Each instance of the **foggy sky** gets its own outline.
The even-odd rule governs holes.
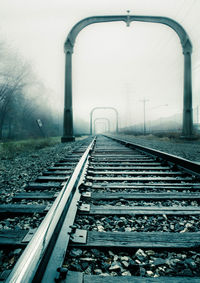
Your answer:
[[[140,100],[147,99],[146,108],[147,120],[157,119],[182,112],[183,102],[183,56],[180,41],[176,33],[168,27],[160,24],[132,22],[129,28],[124,22],[118,23],[104,23],[91,25],[82,30],[78,36],[75,45],[73,57],[73,94],[74,116],[89,121],[89,114],[92,108],[98,106],[111,106],[118,109],[120,117],[120,126],[126,126],[130,124],[138,123],[143,120],[143,104]],[[0,29],[1,39],[6,40],[12,48],[17,50],[23,57],[31,63],[38,76],[51,91],[50,94],[54,99],[55,108],[62,107],[64,95],[64,58],[63,45],[68,33],[75,23],[86,17],[97,15],[119,15],[126,14],[126,10],[131,10],[131,15],[149,15],[170,17],[182,24],[188,33],[193,44],[193,108],[200,104],[199,94],[200,90],[199,78],[200,74],[200,0],[194,0],[95,0],[88,0],[82,1],[70,0],[0,0]],[[114,120],[114,114],[110,111],[99,111],[95,112],[95,117],[109,117]]]

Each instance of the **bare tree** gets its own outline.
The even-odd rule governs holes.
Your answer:
[[[7,64],[8,65],[1,66],[0,75],[0,140],[2,137],[2,131],[6,116],[10,109],[15,95],[16,95],[23,91],[23,89],[27,83],[27,79],[29,75],[29,67],[24,64],[18,64],[20,63],[16,61],[12,61]],[[8,63],[8,60],[6,60],[6,63]]]
[[[17,55],[6,47],[4,43],[0,42],[0,139],[2,139],[3,135],[10,138],[14,137],[21,138],[27,137],[40,136],[36,123],[36,119],[42,119],[49,135],[54,135],[55,131],[55,123],[54,115],[52,115],[52,109],[49,97],[49,91],[35,76],[29,64],[25,62]]]

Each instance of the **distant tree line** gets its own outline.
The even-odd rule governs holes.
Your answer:
[[[40,81],[36,77],[28,63],[23,61],[21,58],[8,48],[4,42],[0,42],[0,140],[5,139],[19,139],[32,137],[51,136],[60,135],[59,129],[60,130],[59,124],[60,120],[57,111],[52,109],[48,95],[48,91]],[[36,123],[37,118],[41,120],[43,125],[41,130]]]

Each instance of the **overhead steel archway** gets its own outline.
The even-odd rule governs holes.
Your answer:
[[[116,115],[116,133],[118,133],[118,118],[119,120],[118,115],[119,117],[117,109],[113,107],[96,107],[92,109],[90,113],[90,135],[94,134],[93,133],[93,114],[95,110],[102,109],[109,109],[114,111]]]
[[[147,22],[164,24],[170,27],[176,32],[180,39],[183,51],[184,57],[184,84],[183,107],[183,118],[182,135],[188,138],[192,136],[193,127],[192,106],[192,85],[191,66],[191,62],[192,44],[187,33],[181,25],[172,19],[166,17],[148,16],[121,15],[120,15],[112,16],[99,16],[89,17],[82,20],[75,25],[74,26],[69,33],[64,46],[64,50],[66,54],[65,77],[65,92],[64,115],[63,132],[63,136],[61,140],[63,142],[71,141],[75,139],[73,135],[73,122],[72,99],[72,55],[76,37],[81,30],[90,24],[108,22],[114,22],[123,21],[129,25],[133,21]]]
[[[107,131],[110,132],[110,120],[107,118],[96,118],[94,121],[94,133],[96,133],[96,122],[99,121],[97,122],[102,121],[104,121],[102,120],[107,121]]]

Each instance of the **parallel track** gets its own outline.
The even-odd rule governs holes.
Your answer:
[[[199,230],[194,229],[196,224],[200,229],[200,166],[195,163],[173,156],[131,144],[127,142],[101,136],[93,140],[79,161],[73,173],[64,186],[45,218],[7,279],[7,282],[71,282],[164,282],[200,282],[200,255],[199,251],[200,243]],[[70,166],[71,162],[69,157],[50,169],[31,186],[35,188],[41,188],[47,180],[62,180]],[[179,254],[178,262],[183,271],[174,273],[169,271],[165,273],[166,260],[163,256],[172,253]],[[185,271],[185,266],[180,259],[183,254],[193,266],[191,273]],[[168,265],[177,263],[177,258],[172,258]],[[160,263],[156,262],[159,252],[161,254]],[[176,228],[177,219],[180,219],[180,227]],[[46,198],[53,193],[46,192]],[[37,199],[36,195],[28,197]],[[162,276],[157,278],[149,278],[147,277]],[[146,260],[146,266],[141,262]],[[105,277],[100,275],[111,275]]]

